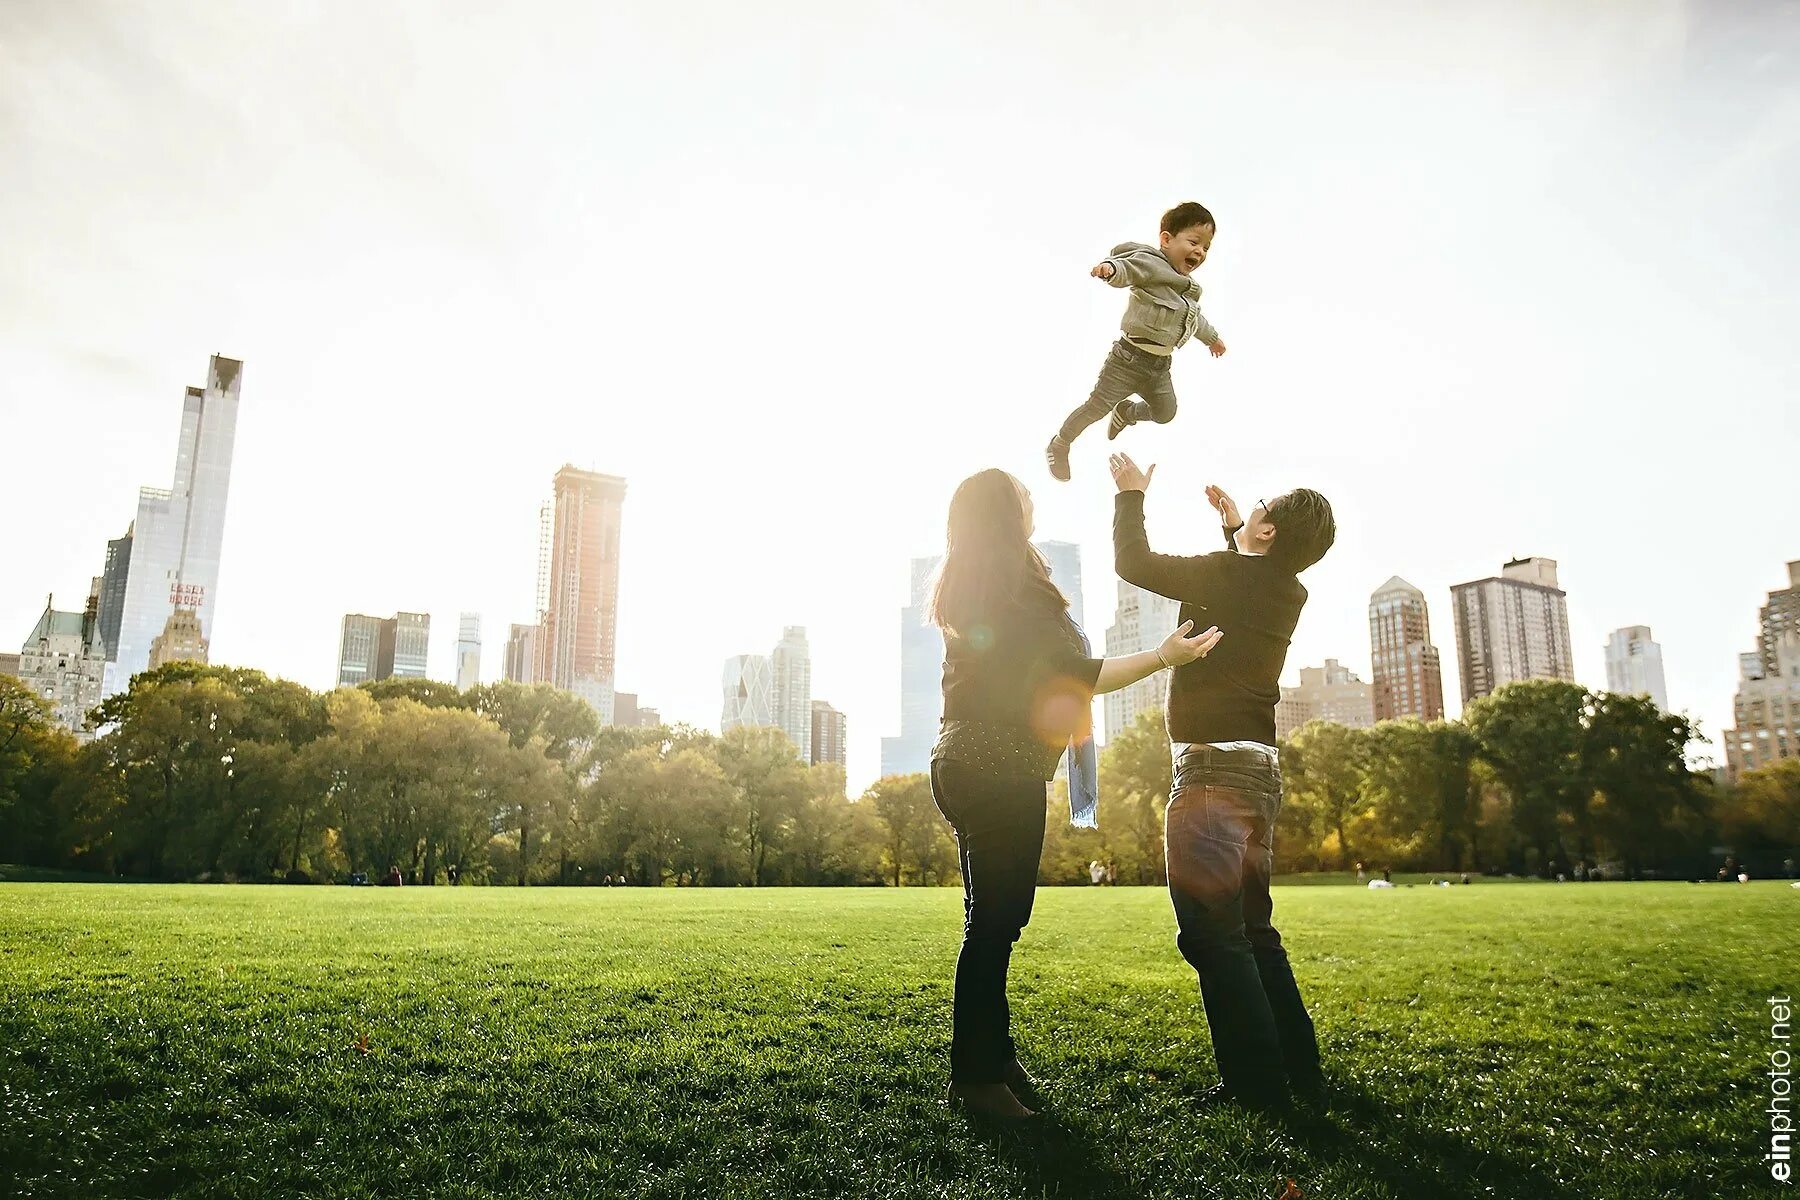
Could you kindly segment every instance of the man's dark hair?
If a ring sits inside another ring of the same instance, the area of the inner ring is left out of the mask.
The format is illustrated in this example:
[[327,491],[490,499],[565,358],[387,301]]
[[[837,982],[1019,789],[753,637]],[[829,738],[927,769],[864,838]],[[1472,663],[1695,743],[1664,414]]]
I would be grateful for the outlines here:
[[1216,222],[1208,209],[1197,202],[1188,201],[1177,205],[1166,212],[1161,219],[1161,232],[1174,234],[1191,227],[1202,225],[1212,225],[1216,229]]
[[1297,574],[1319,561],[1334,543],[1336,531],[1335,521],[1330,502],[1318,492],[1302,488],[1287,493],[1270,502],[1267,511],[1268,520],[1276,527],[1276,537],[1268,552],[1269,557],[1286,565]]

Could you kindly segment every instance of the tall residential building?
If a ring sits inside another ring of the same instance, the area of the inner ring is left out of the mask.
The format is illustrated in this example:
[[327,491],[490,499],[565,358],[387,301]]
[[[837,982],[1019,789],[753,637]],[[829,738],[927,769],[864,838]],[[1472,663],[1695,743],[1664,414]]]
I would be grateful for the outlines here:
[[1320,720],[1355,728],[1368,728],[1376,722],[1371,686],[1336,660],[1327,658],[1322,667],[1300,668],[1300,686],[1281,688],[1281,699],[1276,708],[1277,736],[1283,740],[1309,721]]
[[1608,690],[1618,694],[1648,696],[1660,711],[1668,712],[1668,705],[1660,645],[1652,639],[1651,630],[1645,626],[1631,626],[1617,629],[1610,635],[1605,653]]
[[353,687],[378,678],[378,649],[380,640],[381,618],[360,614],[346,614],[342,619],[338,660],[337,686]]
[[1800,560],[1787,562],[1789,587],[1769,592],[1767,602],[1760,612],[1760,628],[1759,649],[1765,674],[1773,675],[1778,672],[1778,650],[1780,641],[1789,634],[1800,634]]
[[[1120,580],[1115,621],[1106,631],[1104,656],[1117,657],[1154,650],[1168,634],[1178,627],[1180,603]],[[1166,704],[1170,672],[1160,670],[1137,682],[1103,697],[1105,738],[1109,743],[1146,711],[1161,709]]]
[[771,701],[773,724],[782,729],[793,743],[802,762],[810,761],[812,724],[811,669],[810,651],[804,627],[785,627],[783,636],[771,655]]
[[91,734],[87,713],[101,701],[106,662],[94,604],[85,612],[55,611],[52,598],[21,647],[15,676],[52,704],[54,719],[83,738]]
[[428,614],[400,612],[395,617],[382,622],[378,649],[377,678],[425,678],[427,674],[428,646],[430,619]]
[[[941,559],[937,556],[911,559],[909,603],[900,612],[901,695],[899,736],[881,738],[881,771],[884,776],[927,772],[930,752],[937,736],[942,709],[941,678],[944,646],[941,633],[928,622],[926,608],[932,580]],[[1045,558],[1052,579],[1070,600],[1070,614],[1077,624],[1085,626],[1079,546],[1069,542],[1041,541],[1033,544]]]
[[22,655],[16,654],[0,653],[0,675],[19,677],[21,669]]
[[625,479],[565,466],[555,474],[547,574],[535,672],[538,679],[583,696],[595,708],[603,725],[612,724],[615,669],[622,506],[627,487]]
[[1369,607],[1374,718],[1379,721],[1411,717],[1427,722],[1442,720],[1445,713],[1439,651],[1431,642],[1425,593],[1396,575],[1372,594]]
[[1491,693],[1507,683],[1536,678],[1574,680],[1566,595],[1558,586],[1556,561],[1534,556],[1505,563],[1501,575],[1452,587],[1463,704]]
[[211,641],[242,374],[242,362],[214,355],[210,360],[206,386],[186,388],[172,487],[141,489],[134,521],[118,631],[116,662],[107,671],[106,693],[124,690],[131,676],[147,668],[152,642],[162,633],[175,607],[185,607],[197,613],[203,642]]
[[465,612],[459,615],[459,633],[456,649],[455,683],[458,690],[466,690],[480,683],[480,667],[481,645],[479,614]]
[[1727,779],[1734,784],[1741,773],[1784,759],[1800,757],[1800,631],[1786,633],[1775,642],[1775,669],[1769,670],[1763,666],[1762,651],[1740,657],[1741,677],[1734,703],[1734,727],[1724,733]]
[[811,705],[811,741],[809,762],[814,765],[831,762],[841,766],[847,765],[847,717],[825,701],[813,701]]
[[165,664],[180,661],[206,662],[208,647],[202,632],[197,613],[193,609],[178,607],[171,614],[163,630],[152,643],[147,669],[153,670]]
[[108,540],[98,607],[99,632],[109,662],[117,656],[120,626],[125,602],[133,537],[130,527],[121,538]]
[[726,660],[722,676],[722,698],[721,733],[739,726],[769,726],[774,724],[772,666],[770,658],[760,655],[738,655]]
[[425,678],[426,672],[430,618],[428,614],[401,612],[390,618],[380,618],[359,614],[346,614],[343,619],[339,655],[338,686],[348,686],[395,677]]
[[534,624],[510,624],[503,667],[503,678],[513,683],[530,684],[536,681],[537,643],[540,627]]

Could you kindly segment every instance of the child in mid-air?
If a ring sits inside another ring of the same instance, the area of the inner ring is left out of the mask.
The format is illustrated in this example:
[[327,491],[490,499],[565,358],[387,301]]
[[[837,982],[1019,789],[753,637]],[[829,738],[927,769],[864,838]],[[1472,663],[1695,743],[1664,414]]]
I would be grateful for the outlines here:
[[1123,336],[1111,347],[1089,399],[1065,420],[1045,451],[1052,476],[1061,482],[1070,479],[1069,446],[1083,430],[1105,417],[1108,421],[1107,439],[1115,439],[1124,428],[1145,419],[1165,424],[1174,418],[1177,402],[1170,378],[1171,355],[1194,337],[1208,346],[1214,358],[1225,354],[1226,345],[1198,308],[1202,287],[1190,276],[1205,261],[1215,234],[1215,219],[1202,204],[1187,201],[1167,211],[1161,220],[1160,247],[1124,242],[1090,271],[1093,277],[1133,290],[1121,325]]

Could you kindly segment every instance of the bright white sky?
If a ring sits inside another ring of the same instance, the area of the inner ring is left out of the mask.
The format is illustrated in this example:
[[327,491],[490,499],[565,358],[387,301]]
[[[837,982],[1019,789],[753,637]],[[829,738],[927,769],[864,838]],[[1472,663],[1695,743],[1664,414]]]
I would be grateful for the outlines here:
[[145,484],[168,485],[182,394],[216,350],[247,364],[212,658],[329,686],[342,612],[431,611],[433,675],[449,678],[458,610],[483,613],[485,678],[496,676],[507,623],[532,619],[537,507],[563,461],[628,477],[619,683],[673,718],[716,727],[721,660],[772,647],[787,623],[809,628],[816,694],[849,713],[853,785],[877,773],[879,736],[897,731],[898,623],[910,555],[935,552],[955,481],[990,464],[1020,473],[1038,500],[1039,534],[1083,544],[1091,631],[1100,637],[1114,607],[1103,436],[1078,444],[1074,483],[1054,485],[1040,463],[1043,441],[1092,383],[1125,299],[1085,273],[1115,241],[1152,238],[1162,208],[1194,197],[1221,221],[1202,280],[1229,357],[1178,356],[1179,419],[1126,435],[1129,451],[1161,466],[1150,500],[1152,540],[1173,551],[1215,547],[1201,489],[1216,479],[1246,503],[1296,484],[1321,488],[1337,505],[1339,546],[1317,569],[1288,670],[1333,656],[1367,672],[1367,594],[1396,572],[1426,590],[1453,706],[1457,687],[1448,587],[1531,553],[1560,560],[1582,682],[1601,685],[1607,631],[1645,622],[1664,646],[1671,702],[1720,729],[1763,597],[1800,553],[1795,491],[1800,328],[1800,10],[1792,3],[1199,4],[1134,0],[1029,7],[983,0],[888,3],[251,4],[12,0],[0,8],[0,628],[22,640],[49,593],[76,608]]

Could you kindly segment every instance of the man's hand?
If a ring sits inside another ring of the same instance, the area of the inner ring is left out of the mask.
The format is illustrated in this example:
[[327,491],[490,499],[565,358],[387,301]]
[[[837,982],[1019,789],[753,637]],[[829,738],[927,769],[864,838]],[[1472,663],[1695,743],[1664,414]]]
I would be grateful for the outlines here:
[[1225,343],[1221,340],[1213,342],[1209,347],[1210,355],[1216,358],[1224,355],[1227,351]]
[[1228,529],[1235,529],[1243,523],[1235,502],[1218,485],[1208,485],[1206,492],[1207,500],[1219,514],[1223,526]]
[[1156,466],[1151,465],[1147,471],[1140,469],[1128,455],[1118,453],[1110,456],[1109,464],[1118,492],[1134,491],[1145,492],[1148,488]]
[[1110,262],[1103,261],[1092,268],[1090,273],[1092,277],[1104,280],[1111,280],[1116,271]]

